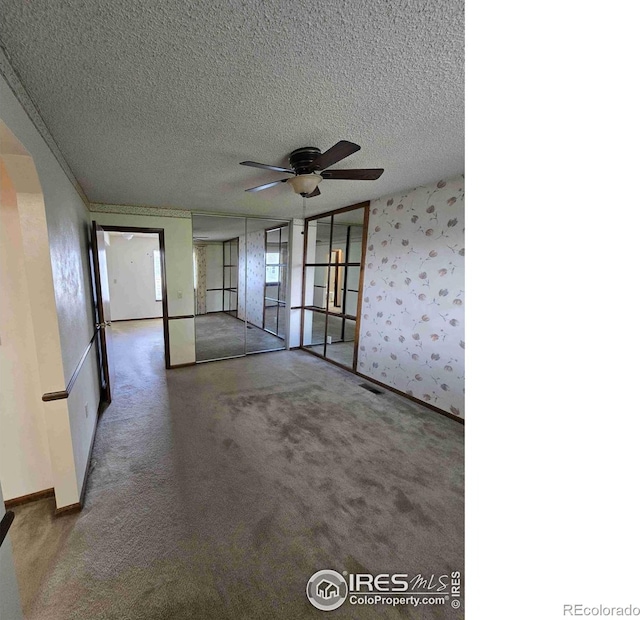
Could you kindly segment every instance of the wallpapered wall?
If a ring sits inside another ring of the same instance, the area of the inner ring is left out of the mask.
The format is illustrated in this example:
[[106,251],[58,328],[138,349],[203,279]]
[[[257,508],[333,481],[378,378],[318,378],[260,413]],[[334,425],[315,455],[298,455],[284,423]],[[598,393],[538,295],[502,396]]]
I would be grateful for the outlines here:
[[[238,240],[238,251],[237,294],[237,318],[245,321],[245,309],[246,305],[245,294],[244,276],[246,268],[246,240],[244,235],[241,235]],[[233,309],[233,305],[231,305],[231,309]]]
[[453,414],[464,418],[464,177],[460,176],[401,194],[385,197],[371,202],[369,220],[359,347],[358,371],[370,377]]
[[[243,274],[246,263],[246,302],[243,283],[239,286],[238,317],[244,320],[246,306],[246,319],[251,323],[262,328],[263,321],[265,266],[265,234],[263,230],[247,233],[246,238],[242,235],[239,240],[239,274]],[[246,247],[246,261],[245,260],[245,245]],[[242,275],[239,280],[242,283]]]

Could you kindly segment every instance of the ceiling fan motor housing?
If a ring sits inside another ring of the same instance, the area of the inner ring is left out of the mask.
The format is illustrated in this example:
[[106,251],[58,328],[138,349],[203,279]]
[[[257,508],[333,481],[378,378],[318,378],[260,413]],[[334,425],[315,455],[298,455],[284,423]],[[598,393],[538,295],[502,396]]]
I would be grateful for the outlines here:
[[316,169],[314,165],[315,161],[321,153],[320,149],[313,147],[304,147],[295,150],[290,154],[289,159],[290,166],[294,169],[297,175],[313,173]]

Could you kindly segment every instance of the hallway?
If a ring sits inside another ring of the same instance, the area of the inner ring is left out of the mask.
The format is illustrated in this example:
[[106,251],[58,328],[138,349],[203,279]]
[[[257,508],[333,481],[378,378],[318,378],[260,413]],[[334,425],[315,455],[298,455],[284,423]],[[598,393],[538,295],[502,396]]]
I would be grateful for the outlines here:
[[[300,351],[285,351],[168,371],[164,371],[162,320],[114,323],[111,361],[114,401],[99,420],[84,511],[54,519],[52,499],[18,507],[12,538],[26,619],[97,619],[300,618],[318,616],[305,597],[306,580],[321,567],[358,572],[440,573],[463,569],[463,426],[388,392],[379,397],[361,388],[362,379]],[[435,617],[424,609],[352,608],[348,604],[333,613],[340,618],[459,618],[464,610],[441,609]]]

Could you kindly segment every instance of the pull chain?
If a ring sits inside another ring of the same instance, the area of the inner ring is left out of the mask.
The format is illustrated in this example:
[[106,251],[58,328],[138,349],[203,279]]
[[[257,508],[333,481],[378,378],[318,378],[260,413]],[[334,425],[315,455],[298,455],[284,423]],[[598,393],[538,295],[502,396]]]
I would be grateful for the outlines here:
[[302,216],[303,224],[303,229],[301,233],[302,234],[304,235],[305,226],[306,214],[306,200],[307,200],[306,196],[303,196],[303,212]]

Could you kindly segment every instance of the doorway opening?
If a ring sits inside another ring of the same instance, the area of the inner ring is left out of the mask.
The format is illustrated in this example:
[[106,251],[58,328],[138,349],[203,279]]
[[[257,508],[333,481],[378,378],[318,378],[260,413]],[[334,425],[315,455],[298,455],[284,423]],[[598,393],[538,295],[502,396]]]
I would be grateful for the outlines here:
[[163,342],[165,369],[171,368],[169,343],[168,308],[167,296],[164,229],[110,225],[98,225],[94,220],[92,231],[92,249],[94,284],[94,293],[96,304],[96,323],[99,327],[98,352],[102,391],[110,394],[109,353],[112,330],[118,330],[126,333],[134,326],[140,329],[146,327],[151,331],[161,330]]

